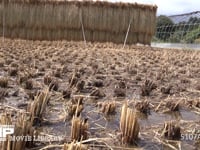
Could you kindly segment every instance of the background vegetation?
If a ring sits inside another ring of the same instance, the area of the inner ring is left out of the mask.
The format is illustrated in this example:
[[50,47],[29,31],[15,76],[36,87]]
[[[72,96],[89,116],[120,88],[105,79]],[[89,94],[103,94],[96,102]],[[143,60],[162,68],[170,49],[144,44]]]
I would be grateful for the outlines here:
[[200,18],[195,17],[191,17],[187,20],[189,21],[183,21],[176,24],[168,17],[163,15],[157,17],[156,31],[156,35],[153,39],[153,41],[165,42],[180,43],[178,42],[187,43],[200,43]]

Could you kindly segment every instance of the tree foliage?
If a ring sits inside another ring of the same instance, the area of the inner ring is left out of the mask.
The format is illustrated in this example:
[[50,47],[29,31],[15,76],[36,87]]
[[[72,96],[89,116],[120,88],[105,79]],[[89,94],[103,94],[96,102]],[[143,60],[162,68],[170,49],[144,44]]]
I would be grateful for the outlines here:
[[200,38],[200,27],[199,27],[195,29],[190,32],[189,32],[185,35],[184,40],[188,43],[193,43],[196,39]]
[[[157,17],[157,22],[156,26],[157,28],[157,32],[156,37],[162,40],[165,40],[169,38],[170,36],[170,32],[172,29],[172,25],[174,24],[172,20],[168,17],[163,15],[159,15],[161,16]],[[164,26],[164,31],[163,29]]]
[[157,17],[157,27],[165,26],[169,25],[173,25],[174,24],[172,20],[168,17],[164,15],[161,15]]

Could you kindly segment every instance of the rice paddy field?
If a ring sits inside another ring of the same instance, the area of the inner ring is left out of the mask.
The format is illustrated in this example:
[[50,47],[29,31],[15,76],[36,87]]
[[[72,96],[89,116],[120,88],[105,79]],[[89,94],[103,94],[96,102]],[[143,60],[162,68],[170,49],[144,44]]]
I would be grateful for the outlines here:
[[[18,136],[27,135],[36,138],[27,142],[26,140],[9,142],[9,140],[0,143],[1,150],[14,146],[13,150],[18,150],[27,149],[31,150],[58,149],[117,149],[174,150],[178,149],[185,150],[193,149],[200,150],[200,51],[188,50],[163,49],[144,46],[127,46],[122,50],[123,45],[118,45],[110,43],[90,43],[62,41],[32,41],[22,40],[0,39],[0,124],[16,125],[14,135]],[[50,140],[34,140],[38,137],[45,137]],[[55,137],[61,137],[57,140]]]

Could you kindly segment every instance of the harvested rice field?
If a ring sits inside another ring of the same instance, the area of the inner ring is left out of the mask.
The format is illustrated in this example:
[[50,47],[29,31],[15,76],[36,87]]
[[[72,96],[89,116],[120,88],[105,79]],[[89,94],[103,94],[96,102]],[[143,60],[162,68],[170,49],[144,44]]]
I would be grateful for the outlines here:
[[[117,45],[110,43],[92,43],[61,41],[48,42],[46,41],[30,41],[22,40],[0,39],[0,125],[14,125],[14,134],[6,136],[5,141],[0,142],[0,146],[2,150],[7,149],[20,150],[27,149],[31,150],[58,149],[109,149],[162,150],[174,150],[179,149],[183,150],[196,149],[200,149],[200,51],[186,50],[163,49],[140,46],[127,46],[122,50],[123,45]],[[8,140],[13,137],[29,136],[31,140]]]

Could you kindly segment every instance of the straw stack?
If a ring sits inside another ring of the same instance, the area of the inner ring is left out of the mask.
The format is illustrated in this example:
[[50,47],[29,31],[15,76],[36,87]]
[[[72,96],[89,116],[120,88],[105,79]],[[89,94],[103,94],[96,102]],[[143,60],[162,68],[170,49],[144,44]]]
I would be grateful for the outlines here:
[[[10,1],[6,0],[0,0],[0,18],[6,17],[5,21],[3,24],[3,19],[0,20],[1,28],[4,24],[4,32],[6,37],[15,38],[19,38],[37,40],[73,40],[77,41],[83,40],[83,32],[87,41],[113,42],[118,43],[123,43],[130,23],[129,33],[127,39],[127,43],[132,44],[139,42],[145,44],[149,44],[155,31],[156,15],[157,6],[143,5],[135,3],[114,3],[98,1],[77,1],[75,0],[71,1],[59,0],[61,1],[53,0],[39,0],[35,1],[31,0],[14,0]],[[0,28],[0,34],[3,35],[3,29]]]

